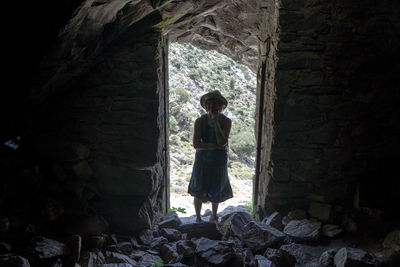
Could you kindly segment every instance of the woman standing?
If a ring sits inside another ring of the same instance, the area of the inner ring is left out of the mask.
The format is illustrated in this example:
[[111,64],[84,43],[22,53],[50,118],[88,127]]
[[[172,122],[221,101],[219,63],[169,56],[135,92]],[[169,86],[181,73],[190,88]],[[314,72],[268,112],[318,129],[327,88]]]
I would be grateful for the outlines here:
[[228,157],[228,140],[231,127],[231,120],[221,113],[227,105],[227,101],[217,89],[206,94],[201,97],[200,102],[201,106],[208,112],[196,119],[194,127],[193,144],[196,151],[192,174],[189,184],[188,192],[194,197],[194,203],[196,215],[196,223],[201,221],[200,213],[203,202],[212,202],[212,212],[211,221],[218,222],[217,213],[219,203],[233,197],[232,190],[228,177],[227,163]]

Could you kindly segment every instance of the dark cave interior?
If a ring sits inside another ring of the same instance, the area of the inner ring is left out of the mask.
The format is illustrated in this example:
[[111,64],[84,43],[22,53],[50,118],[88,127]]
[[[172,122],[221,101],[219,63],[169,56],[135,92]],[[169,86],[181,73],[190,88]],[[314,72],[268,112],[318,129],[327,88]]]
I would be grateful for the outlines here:
[[[2,241],[16,240],[26,232],[65,238],[75,234],[84,237],[106,233],[139,235],[158,224],[168,204],[168,145],[167,108],[168,82],[166,72],[168,41],[189,42],[200,48],[217,50],[258,72],[256,123],[261,126],[260,165],[255,195],[257,215],[260,221],[277,211],[285,215],[290,211],[302,209],[325,223],[340,224],[354,214],[368,214],[390,222],[385,230],[399,218],[398,209],[400,186],[396,156],[400,148],[399,106],[400,42],[399,3],[393,0],[373,1],[258,0],[208,1],[93,0],[87,1],[64,0],[35,3],[29,1],[7,2],[2,22],[6,30],[2,36],[3,52],[3,96],[1,100],[1,141],[17,140],[18,150],[3,145],[0,152],[0,226]],[[368,220],[358,219],[360,231]]]

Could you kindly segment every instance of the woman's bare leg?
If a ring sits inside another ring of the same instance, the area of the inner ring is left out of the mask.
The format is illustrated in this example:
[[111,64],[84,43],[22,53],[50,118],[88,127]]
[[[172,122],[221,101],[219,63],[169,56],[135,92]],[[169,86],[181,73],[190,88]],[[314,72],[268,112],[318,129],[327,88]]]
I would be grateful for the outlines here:
[[218,222],[217,214],[219,203],[212,203],[212,219],[214,222]]
[[202,221],[200,215],[201,210],[202,206],[202,201],[199,199],[195,197],[194,198],[194,204],[196,215],[196,222],[200,222]]

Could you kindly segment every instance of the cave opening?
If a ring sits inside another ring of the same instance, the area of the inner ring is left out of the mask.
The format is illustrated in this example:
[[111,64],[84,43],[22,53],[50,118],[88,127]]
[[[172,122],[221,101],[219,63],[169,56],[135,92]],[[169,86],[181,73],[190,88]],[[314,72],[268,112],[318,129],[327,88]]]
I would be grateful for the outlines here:
[[[189,43],[181,43],[175,42],[169,44],[168,63],[169,87],[169,156],[170,162],[169,183],[170,210],[176,210],[180,216],[185,217],[194,215],[193,198],[187,192],[188,185],[191,175],[195,151],[192,145],[193,127],[195,119],[206,112],[200,105],[199,100],[204,93],[217,89],[228,99],[228,106],[222,113],[232,119],[232,127],[229,140],[228,173],[234,197],[220,204],[219,211],[223,211],[226,208],[244,210],[252,214],[252,191],[255,168],[256,144],[254,131],[257,78],[255,73],[245,65],[239,64],[229,57],[212,50],[205,50],[197,48]],[[207,203],[203,208],[205,217],[210,208]]]

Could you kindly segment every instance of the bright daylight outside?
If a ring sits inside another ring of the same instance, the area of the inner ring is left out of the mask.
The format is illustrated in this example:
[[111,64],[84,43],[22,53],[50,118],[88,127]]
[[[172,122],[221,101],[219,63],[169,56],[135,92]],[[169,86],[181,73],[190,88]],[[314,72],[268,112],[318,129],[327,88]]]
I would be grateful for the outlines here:
[[[200,98],[204,93],[218,89],[228,101],[228,107],[222,112],[232,120],[232,127],[229,139],[229,150],[228,173],[234,197],[220,204],[219,212],[230,206],[236,206],[243,205],[249,213],[252,208],[252,182],[255,166],[256,143],[254,134],[256,91],[256,76],[247,66],[241,65],[229,58],[215,51],[209,51],[198,49],[190,44],[171,43],[169,47],[169,90],[170,134],[169,138],[170,144],[170,208],[177,211],[180,217],[186,217],[194,215],[193,197],[186,192],[188,187],[195,155],[195,150],[192,145],[194,122],[198,117],[205,113],[199,102]],[[211,203],[203,204],[202,215],[207,209],[211,209]]]

